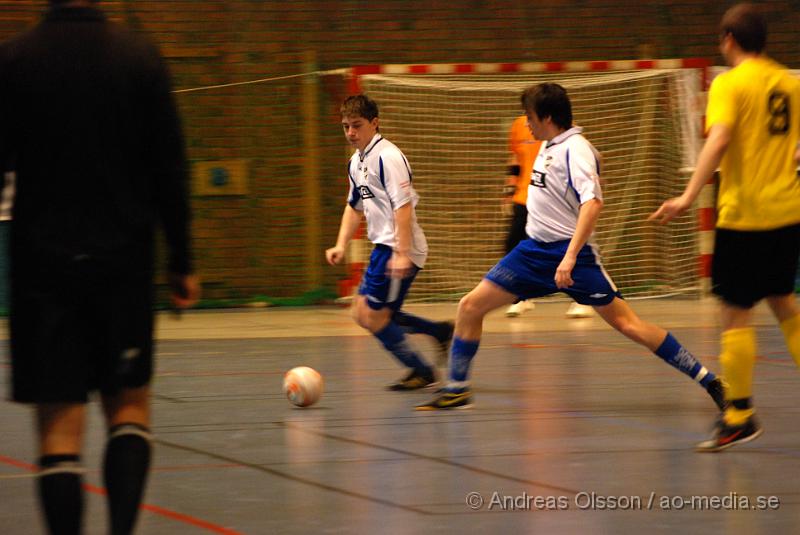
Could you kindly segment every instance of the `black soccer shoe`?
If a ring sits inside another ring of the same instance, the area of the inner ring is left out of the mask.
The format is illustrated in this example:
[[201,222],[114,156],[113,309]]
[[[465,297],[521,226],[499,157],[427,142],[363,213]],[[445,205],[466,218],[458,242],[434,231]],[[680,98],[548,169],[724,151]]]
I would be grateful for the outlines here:
[[714,435],[708,440],[701,442],[696,445],[697,452],[718,452],[736,445],[749,442],[757,438],[763,433],[763,429],[754,416],[750,416],[747,421],[740,425],[733,426],[726,423],[723,417],[720,417],[715,424]]

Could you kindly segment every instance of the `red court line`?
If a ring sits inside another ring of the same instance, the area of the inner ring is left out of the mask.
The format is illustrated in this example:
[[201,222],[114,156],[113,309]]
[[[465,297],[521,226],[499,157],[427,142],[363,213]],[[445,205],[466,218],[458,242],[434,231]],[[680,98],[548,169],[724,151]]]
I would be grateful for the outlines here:
[[28,471],[34,471],[38,468],[36,466],[29,463],[0,455],[0,462],[18,468]]
[[153,505],[149,504],[143,504],[140,508],[172,519],[177,521],[192,525],[217,533],[228,535],[243,535],[243,533],[227,528],[187,515]]
[[[232,529],[220,526],[195,517],[150,504],[141,504],[140,509],[148,511],[171,519],[216,533],[227,535],[244,535]],[[29,463],[1,455],[0,456],[0,463],[5,464],[31,472],[35,472],[37,467]],[[105,496],[107,493],[105,488],[84,483],[83,488],[87,491],[96,494]]]

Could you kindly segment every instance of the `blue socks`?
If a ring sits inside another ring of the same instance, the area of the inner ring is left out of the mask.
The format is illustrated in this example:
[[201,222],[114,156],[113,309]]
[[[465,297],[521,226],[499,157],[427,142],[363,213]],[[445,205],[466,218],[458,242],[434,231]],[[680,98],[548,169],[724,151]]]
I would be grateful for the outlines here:
[[699,383],[704,388],[717,377],[699,363],[695,357],[687,350],[669,333],[668,333],[663,342],[654,353],[669,364],[690,377]]
[[[717,377],[706,368],[668,332],[664,340],[655,353],[666,362],[690,377],[696,381],[705,388]],[[448,390],[456,391],[467,387],[470,365],[478,349],[480,341],[464,340],[455,336],[452,342]]]
[[426,373],[432,370],[431,366],[429,365],[415,352],[406,339],[403,329],[391,320],[384,329],[373,334],[393,356],[405,366],[416,370],[422,373]]
[[448,390],[456,390],[464,388],[468,385],[468,378],[470,365],[473,358],[477,352],[480,341],[476,341],[464,340],[454,336],[451,349],[449,379]]

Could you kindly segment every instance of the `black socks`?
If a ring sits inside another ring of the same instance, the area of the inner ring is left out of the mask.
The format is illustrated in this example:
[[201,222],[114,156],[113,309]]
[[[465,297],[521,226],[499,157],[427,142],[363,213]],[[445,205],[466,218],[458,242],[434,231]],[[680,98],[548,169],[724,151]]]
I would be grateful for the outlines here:
[[103,469],[104,481],[108,494],[108,503],[111,522],[111,535],[131,534],[136,522],[150,464],[151,450],[151,435],[146,427],[135,424],[120,424],[110,429],[106,449]]
[[46,455],[40,458],[40,471],[38,475],[38,483],[40,499],[50,533],[54,535],[78,535],[81,531],[82,516],[83,510],[82,468],[80,462],[80,456],[76,454],[62,454],[60,455]]

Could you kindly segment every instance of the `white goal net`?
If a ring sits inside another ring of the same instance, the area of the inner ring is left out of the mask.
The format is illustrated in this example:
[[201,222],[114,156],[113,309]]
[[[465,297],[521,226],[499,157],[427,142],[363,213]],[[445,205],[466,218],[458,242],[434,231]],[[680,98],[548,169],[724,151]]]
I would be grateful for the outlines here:
[[365,75],[360,78],[361,89],[380,104],[381,132],[404,151],[413,169],[415,187],[422,198],[416,211],[429,242],[429,259],[410,292],[409,301],[455,300],[474,287],[491,266],[501,258],[510,217],[501,212],[501,195],[508,155],[508,131],[513,120],[521,114],[520,95],[528,86],[548,80],[562,84],[571,96],[575,122],[603,155],[604,208],[595,233],[606,268],[625,296],[656,296],[698,293],[698,245],[694,213],[688,213],[666,227],[645,222],[647,217],[664,199],[681,193],[702,141],[698,100],[701,88],[699,69],[651,69],[634,71],[485,75]]

